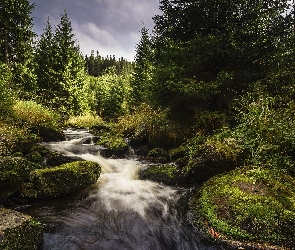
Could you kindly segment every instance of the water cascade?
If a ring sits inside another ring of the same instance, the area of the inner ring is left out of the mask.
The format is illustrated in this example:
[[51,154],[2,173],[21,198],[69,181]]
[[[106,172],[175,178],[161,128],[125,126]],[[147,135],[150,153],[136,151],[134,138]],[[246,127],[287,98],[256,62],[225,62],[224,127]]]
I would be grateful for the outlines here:
[[98,162],[102,168],[102,173],[97,183],[75,194],[62,198],[46,201],[38,201],[24,211],[36,217],[46,225],[43,246],[44,250],[82,249],[111,250],[170,250],[177,249],[181,250],[192,249],[219,249],[211,243],[204,243],[201,234],[192,231],[186,224],[180,202],[186,190],[169,187],[154,182],[138,179],[138,174],[143,165],[136,158],[116,159],[107,159],[100,156],[101,147],[93,144],[92,135],[85,130],[75,131],[65,130],[68,141],[48,143],[47,146],[54,150],[69,156],[77,156],[83,159]]

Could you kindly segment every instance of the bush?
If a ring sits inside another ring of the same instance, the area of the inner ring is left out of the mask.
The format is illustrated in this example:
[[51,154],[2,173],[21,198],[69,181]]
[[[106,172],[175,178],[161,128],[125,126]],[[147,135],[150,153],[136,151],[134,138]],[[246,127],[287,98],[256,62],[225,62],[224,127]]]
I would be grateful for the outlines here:
[[291,102],[285,105],[280,105],[275,98],[269,97],[259,97],[254,99],[249,95],[244,102],[243,109],[240,109],[239,118],[240,123],[234,130],[232,135],[240,145],[250,153],[248,158],[249,164],[258,165],[264,164],[273,167],[277,167],[287,169],[290,171],[294,172],[294,164],[295,156],[294,152],[295,148],[295,108],[294,110],[295,104]]
[[75,191],[86,187],[96,182],[100,175],[101,168],[98,163],[85,161],[78,161],[76,162],[67,163],[53,168],[38,169],[31,172],[29,178],[30,182],[25,184],[22,192],[22,196],[32,198],[51,198],[60,196],[71,193]]
[[1,122],[0,123],[0,156],[5,156],[10,155],[14,152],[21,150],[21,145],[20,145],[23,140],[28,137],[28,133],[26,129],[22,129],[14,125]]
[[66,125],[70,127],[81,128],[95,128],[104,126],[104,122],[102,118],[98,116],[94,115],[87,113],[89,114],[78,116],[71,116],[68,120],[66,124]]
[[282,170],[270,170],[264,167],[247,167],[238,169],[226,174],[214,177],[204,184],[200,191],[199,198],[194,196],[191,200],[191,208],[197,219],[207,233],[216,238],[228,240],[239,240],[246,241],[267,242],[273,244],[284,245],[290,247],[295,247],[295,183],[295,179],[287,175]]
[[133,114],[126,115],[118,119],[118,123],[117,125],[119,133],[120,133],[132,140],[140,139],[141,140],[146,140],[154,146],[159,147],[167,148],[168,147],[172,148],[176,143],[177,145],[182,138],[183,132],[182,134],[181,128],[168,119],[167,115],[167,111],[159,110],[153,110],[150,106],[146,104],[142,104],[134,110]]
[[16,120],[20,125],[25,127],[29,130],[33,132],[38,133],[43,129],[52,130],[58,130],[59,128],[59,124],[58,122],[60,118],[59,115],[51,111],[39,104],[33,101],[18,101],[14,104],[13,108],[14,114]]
[[6,65],[2,63],[0,63],[0,98],[1,102],[0,109],[0,120],[4,120],[9,117],[13,103],[13,95],[11,89],[9,85],[11,80],[11,73]]

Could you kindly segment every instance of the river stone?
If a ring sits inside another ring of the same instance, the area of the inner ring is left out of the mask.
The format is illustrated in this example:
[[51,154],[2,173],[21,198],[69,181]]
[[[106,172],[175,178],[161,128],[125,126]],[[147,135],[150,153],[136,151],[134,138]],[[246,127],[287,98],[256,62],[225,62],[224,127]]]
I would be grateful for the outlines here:
[[42,241],[42,226],[39,222],[35,221],[32,217],[10,209],[0,208],[0,250],[20,250],[18,249],[27,250],[33,250],[38,248]]
[[84,161],[77,161],[75,162],[67,163],[60,166],[50,168],[38,169],[31,172],[29,178],[29,182],[23,183],[22,187],[21,196],[25,198],[53,198],[58,197],[75,192],[76,191],[82,189],[95,183],[98,179],[100,175],[101,169],[100,165],[96,162]]

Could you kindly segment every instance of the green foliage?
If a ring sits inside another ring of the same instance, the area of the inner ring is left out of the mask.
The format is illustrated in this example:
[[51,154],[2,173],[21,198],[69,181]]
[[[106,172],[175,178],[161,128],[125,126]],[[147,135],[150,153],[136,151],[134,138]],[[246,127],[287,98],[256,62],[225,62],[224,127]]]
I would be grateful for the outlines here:
[[109,119],[117,117],[124,114],[129,110],[130,94],[131,89],[130,84],[130,74],[117,75],[114,68],[110,68],[105,74],[98,78],[90,77],[90,89],[94,95],[94,108],[97,114],[98,114],[104,118]]
[[8,124],[6,123],[0,122],[0,156],[5,156],[10,155],[15,152],[20,150],[20,144],[24,139],[29,137],[28,133],[26,130],[12,124]]
[[0,225],[1,237],[3,234],[3,239],[0,243],[0,250],[16,250],[20,249],[27,250],[35,250],[39,249],[42,242],[43,228],[42,224],[31,217],[27,215],[22,214],[18,212],[2,208],[0,210],[0,216],[7,222]]
[[60,117],[59,116],[59,115],[54,112],[53,112],[39,104],[33,101],[18,101],[14,104],[13,109],[15,118],[19,125],[23,126],[24,127],[29,130],[38,134],[39,133],[41,129],[54,130],[58,130],[59,126],[58,122]]
[[128,150],[128,145],[125,139],[125,138],[120,137],[119,135],[114,135],[108,134],[101,137],[100,138],[97,142],[96,144],[102,145],[106,147],[115,153],[117,153],[124,152]]
[[0,109],[0,119],[2,120],[6,119],[9,115],[11,111],[11,109],[13,102],[13,97],[12,99],[13,94],[11,88],[11,77],[12,77],[11,73],[9,69],[5,64],[1,63],[0,64],[0,98],[1,102]]
[[22,158],[12,157],[0,157],[0,201],[1,201],[8,197],[20,189],[20,185],[28,178],[30,171],[31,171],[36,168],[36,165]]
[[53,33],[49,20],[38,42],[35,56],[38,91],[38,97],[43,105],[65,115],[75,115],[89,112],[91,107],[91,98],[88,97],[88,88],[87,75],[85,69],[84,60],[79,50],[79,46],[76,43],[70,21],[65,11],[61,16],[60,22]]
[[167,185],[174,185],[178,183],[179,179],[179,170],[175,165],[169,164],[165,164],[167,165],[153,165],[149,166],[145,169],[141,170],[140,177],[142,179],[148,179],[154,181],[163,183]]
[[264,97],[252,98],[250,95],[245,98],[242,104],[239,116],[239,124],[233,132],[234,136],[242,147],[248,150],[250,163],[257,165],[265,164],[272,167],[277,167],[287,169],[294,171],[294,148],[295,144],[294,123],[295,121],[294,106],[293,102],[283,105],[278,106],[275,98],[269,97]]
[[78,190],[86,187],[96,182],[100,174],[101,169],[98,163],[85,161],[78,161],[64,164],[53,168],[38,169],[31,172],[29,177],[31,182],[25,185],[21,195],[26,196],[32,198],[51,198],[60,196],[71,193]]
[[117,126],[120,133],[127,137],[131,139],[135,139],[148,140],[148,142],[155,146],[162,146],[166,147],[168,146],[172,147],[174,143],[178,143],[181,136],[181,129],[171,121],[167,118],[167,111],[159,110],[154,110],[148,105],[144,103],[136,108],[132,114],[126,115],[118,119]]
[[70,116],[67,122],[66,121],[66,125],[70,127],[81,128],[91,128],[102,127],[104,126],[104,122],[102,118],[96,115],[94,115],[89,113],[85,115],[75,116]]
[[33,28],[31,13],[35,5],[26,0],[21,1],[15,0],[1,0],[0,17],[0,38],[1,36],[0,45],[0,61],[9,64],[13,62],[18,63],[24,63],[27,59],[31,57],[33,50],[32,43],[35,35],[32,30],[32,26]]
[[294,198],[295,190],[294,188],[295,180],[281,171],[275,171],[260,167],[246,167],[231,172],[227,174],[215,177],[208,181],[202,188],[200,192],[200,198],[191,198],[191,207],[195,212],[207,233],[211,227],[211,233],[215,231],[219,237],[227,239],[237,239],[247,241],[265,242],[292,247],[295,247],[294,236],[295,201]]

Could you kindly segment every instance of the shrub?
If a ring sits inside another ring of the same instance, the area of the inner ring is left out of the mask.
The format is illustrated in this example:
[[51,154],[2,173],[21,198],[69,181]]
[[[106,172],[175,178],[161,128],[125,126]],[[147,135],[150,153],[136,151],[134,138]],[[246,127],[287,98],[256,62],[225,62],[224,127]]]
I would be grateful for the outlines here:
[[1,120],[5,120],[9,115],[10,114],[13,103],[13,95],[11,89],[9,85],[11,80],[11,73],[6,65],[2,63],[0,63],[0,98],[1,102],[0,109],[0,118]]
[[100,174],[101,169],[98,163],[86,161],[79,161],[64,164],[63,165],[51,168],[39,169],[32,171],[29,176],[30,182],[25,184],[22,193],[23,196],[33,198],[51,198],[60,196],[71,193],[75,191],[86,187],[96,182]]
[[21,150],[21,145],[20,145],[23,140],[28,137],[28,133],[26,129],[22,129],[12,124],[8,124],[6,123],[0,122],[0,156],[6,156],[11,154],[16,151]]
[[33,132],[38,133],[43,129],[54,130],[58,130],[59,126],[58,122],[60,118],[59,115],[51,111],[39,104],[33,101],[22,101],[20,100],[15,103],[13,107],[14,115],[17,122],[21,125],[25,127],[29,130]]
[[294,171],[294,161],[295,157],[294,153],[295,147],[295,133],[294,129],[295,125],[295,104],[291,102],[283,106],[279,106],[276,99],[271,97],[266,97],[254,98],[248,96],[239,114],[239,120],[240,124],[234,129],[233,134],[239,144],[249,152],[249,163],[256,165],[265,164],[271,167],[276,167],[283,168]]
[[88,114],[83,115],[79,116],[71,116],[68,120],[66,124],[66,125],[70,127],[81,128],[92,128],[104,126],[104,122],[102,118],[96,115],[93,115],[88,113]]
[[118,119],[117,127],[119,132],[125,136],[131,139],[137,139],[146,140],[154,146],[163,147],[173,147],[173,145],[178,144],[181,139],[183,134],[180,128],[170,120],[169,120],[167,115],[167,111],[161,110],[154,110],[148,105],[144,103],[137,107],[132,114],[126,115]]

